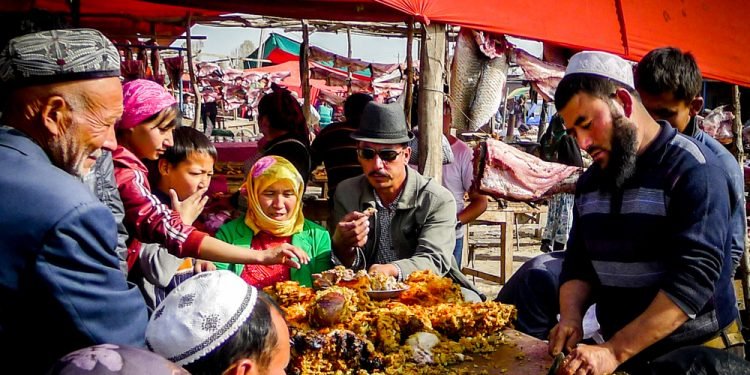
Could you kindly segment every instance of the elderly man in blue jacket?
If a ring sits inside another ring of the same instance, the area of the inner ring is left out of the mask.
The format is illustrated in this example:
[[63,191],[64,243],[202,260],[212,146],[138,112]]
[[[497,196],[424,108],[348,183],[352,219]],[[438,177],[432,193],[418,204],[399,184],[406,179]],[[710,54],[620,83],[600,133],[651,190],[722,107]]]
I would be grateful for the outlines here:
[[102,154],[102,149],[113,149],[116,145],[114,127],[122,112],[119,53],[110,41],[96,30],[76,29],[41,32],[12,39],[0,56],[0,83],[3,126],[0,130],[0,191],[4,207],[0,211],[0,308],[0,362],[23,364],[25,373],[42,373],[56,358],[79,348],[103,342],[143,347],[147,320],[146,306],[137,289],[127,283],[114,250],[117,238],[115,221],[109,209],[101,203],[81,181]]

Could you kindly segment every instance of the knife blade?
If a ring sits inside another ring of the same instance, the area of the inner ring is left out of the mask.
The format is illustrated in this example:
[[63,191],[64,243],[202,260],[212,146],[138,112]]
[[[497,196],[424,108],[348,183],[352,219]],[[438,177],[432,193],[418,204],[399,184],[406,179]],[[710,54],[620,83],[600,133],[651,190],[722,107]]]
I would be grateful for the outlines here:
[[566,355],[561,352],[556,355],[550,368],[547,374],[548,375],[556,375],[557,372],[561,366],[563,361]]

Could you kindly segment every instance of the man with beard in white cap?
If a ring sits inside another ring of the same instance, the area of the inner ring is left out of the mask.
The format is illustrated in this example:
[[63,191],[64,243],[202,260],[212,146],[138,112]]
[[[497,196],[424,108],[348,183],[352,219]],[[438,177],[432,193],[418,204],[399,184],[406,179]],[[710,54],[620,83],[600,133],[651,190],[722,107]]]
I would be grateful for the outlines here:
[[[616,56],[600,52],[582,52],[573,56],[555,94],[555,104],[565,123],[566,130],[595,161],[577,183],[573,223],[560,281],[560,323],[550,332],[550,354],[568,351],[559,373],[607,374],[621,369],[636,374],[645,373],[649,362],[674,350],[691,345],[725,347],[738,315],[731,280],[731,213],[740,200],[731,187],[732,181],[714,154],[703,145],[679,133],[666,122],[652,120],[634,89],[632,65]],[[597,303],[597,316],[605,342],[600,345],[580,345],[583,314],[590,303]]]

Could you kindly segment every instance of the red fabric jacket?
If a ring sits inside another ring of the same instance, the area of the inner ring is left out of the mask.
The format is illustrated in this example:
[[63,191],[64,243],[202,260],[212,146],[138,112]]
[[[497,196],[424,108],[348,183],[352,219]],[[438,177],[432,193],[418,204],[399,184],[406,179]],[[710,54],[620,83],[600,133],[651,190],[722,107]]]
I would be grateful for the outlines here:
[[115,178],[125,211],[124,223],[131,237],[128,246],[128,265],[132,266],[131,259],[136,259],[140,248],[140,242],[161,244],[171,254],[181,258],[188,257],[199,257],[199,245],[207,234],[197,230],[192,226],[183,223],[178,213],[160,202],[158,198],[152,194],[147,177],[148,172],[146,166],[132,153],[120,145],[112,154],[114,165]]

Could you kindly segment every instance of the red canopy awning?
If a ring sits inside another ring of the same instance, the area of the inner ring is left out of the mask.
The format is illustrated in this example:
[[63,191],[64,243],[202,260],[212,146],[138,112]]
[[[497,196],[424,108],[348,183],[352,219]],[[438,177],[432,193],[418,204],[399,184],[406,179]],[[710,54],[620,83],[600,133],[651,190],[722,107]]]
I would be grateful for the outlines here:
[[440,22],[493,32],[529,38],[577,49],[595,49],[615,53],[636,62],[651,49],[671,45],[693,53],[706,77],[750,87],[750,54],[744,48],[750,44],[750,24],[745,17],[750,11],[750,2],[743,0],[539,0],[525,3],[507,0],[281,0],[272,1],[223,0],[156,0],[161,3],[179,4],[227,11],[311,19],[383,21],[404,21],[411,17],[424,22]]
[[[743,0],[538,0],[528,3],[505,0],[280,0],[271,1],[251,0],[159,0],[148,2],[133,0],[111,1],[81,0],[81,15],[114,13],[131,15],[135,20],[132,27],[119,32],[150,32],[142,29],[151,15],[165,24],[173,16],[176,27],[189,9],[202,14],[213,14],[235,12],[296,18],[371,21],[404,21],[411,17],[424,22],[439,22],[544,41],[577,49],[594,49],[612,52],[636,61],[653,48],[671,45],[693,53],[706,77],[750,87],[750,54],[745,50],[750,43],[750,24],[746,18],[750,11],[750,2]],[[26,0],[0,5],[0,11],[19,7],[17,3],[38,9],[69,11],[66,0]],[[100,25],[104,32],[122,25],[113,23]],[[82,18],[86,25],[98,25],[92,20]]]
[[[100,0],[80,0],[80,26],[98,29],[115,40],[133,39],[136,33],[160,36],[158,42],[163,45],[168,45],[176,37],[185,32],[185,26],[188,14],[192,12],[194,20],[209,17],[217,17],[224,12],[194,8],[178,5],[167,5],[137,0],[118,0],[114,1]],[[0,3],[0,12],[27,12],[32,9],[38,9],[54,13],[70,14],[71,9],[67,0],[15,0]]]
[[665,46],[675,46],[693,53],[704,75],[711,78],[750,87],[750,54],[746,48],[750,43],[750,22],[746,19],[750,11],[750,2],[743,0],[616,0],[612,1],[590,0],[537,0],[523,5],[507,0],[375,0],[426,22],[440,22],[493,32],[530,38],[578,49],[595,49],[615,53],[636,62],[652,49]]

